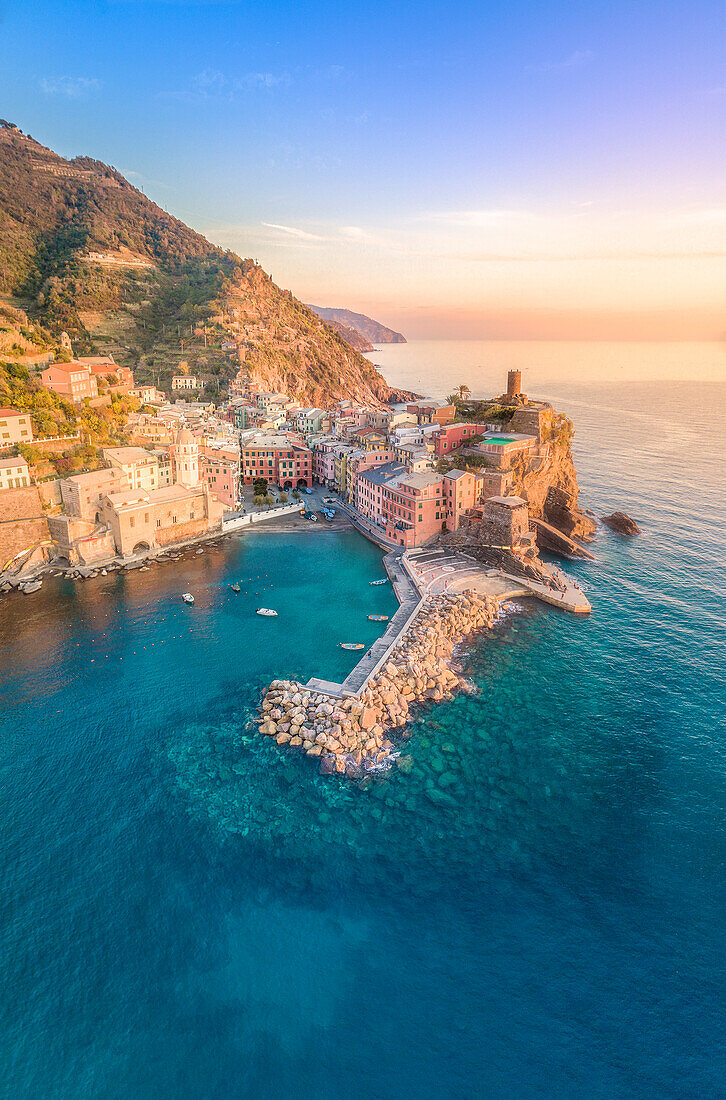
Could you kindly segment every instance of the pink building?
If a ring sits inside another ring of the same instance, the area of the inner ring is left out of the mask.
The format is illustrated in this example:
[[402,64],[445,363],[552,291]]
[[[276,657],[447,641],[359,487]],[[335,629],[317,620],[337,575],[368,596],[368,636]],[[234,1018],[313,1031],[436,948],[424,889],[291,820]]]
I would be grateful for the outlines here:
[[457,449],[471,437],[483,434],[486,430],[486,425],[482,424],[462,423],[457,423],[447,426],[443,426],[434,438],[435,455],[439,457],[449,454]]
[[199,471],[201,479],[208,487],[210,491],[222,504],[231,509],[235,508],[238,500],[238,484],[240,467],[239,462],[239,452],[203,447],[200,452],[199,459]]
[[376,468],[394,461],[395,457],[393,450],[378,450],[376,451],[357,451],[348,456],[346,467],[346,496],[348,501],[352,503],[356,498],[356,488],[358,477],[363,471]]
[[335,457],[334,448],[339,444],[333,440],[319,440],[313,446],[313,477],[319,483],[324,485],[333,486],[335,482]]
[[351,498],[357,511],[366,518],[383,527],[385,526],[384,498],[384,488],[389,480],[399,474],[405,474],[406,468],[402,465],[394,462],[390,462],[382,466],[365,469],[359,474],[356,480],[355,495]]
[[407,548],[421,545],[446,526],[446,503],[442,474],[431,471],[425,473],[407,474],[393,478],[383,487],[383,502],[386,534],[389,539]]
[[462,516],[477,504],[480,494],[482,477],[467,471],[451,470],[443,477],[444,487],[444,497],[446,505],[446,526],[449,531],[457,531]]

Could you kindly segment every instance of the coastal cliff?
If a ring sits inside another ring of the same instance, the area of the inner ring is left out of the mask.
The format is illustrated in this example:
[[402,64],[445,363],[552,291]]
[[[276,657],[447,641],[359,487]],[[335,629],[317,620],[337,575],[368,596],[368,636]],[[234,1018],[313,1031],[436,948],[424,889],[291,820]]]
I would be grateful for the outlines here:
[[217,311],[210,319],[216,324],[226,324],[236,349],[233,354],[252,380],[267,390],[286,393],[312,406],[328,407],[333,400],[351,399],[374,405],[408,398],[408,392],[390,388],[377,369],[309,308],[297,300],[290,292],[279,289],[262,269],[251,261],[244,261],[223,284],[216,302]]
[[346,309],[310,305],[309,308],[329,324],[341,327],[348,331],[352,331],[369,346],[359,350],[371,350],[374,344],[406,343],[405,337],[400,333],[365,315]]
[[[578,507],[579,489],[572,451],[573,425],[571,420],[562,413],[554,413],[549,421],[542,420],[540,449],[545,453],[532,457],[525,453],[517,456],[512,460],[513,483],[512,492],[527,501],[532,519],[540,519],[575,542],[592,540],[595,532],[595,522]],[[509,426],[514,432],[520,429],[516,412]]]

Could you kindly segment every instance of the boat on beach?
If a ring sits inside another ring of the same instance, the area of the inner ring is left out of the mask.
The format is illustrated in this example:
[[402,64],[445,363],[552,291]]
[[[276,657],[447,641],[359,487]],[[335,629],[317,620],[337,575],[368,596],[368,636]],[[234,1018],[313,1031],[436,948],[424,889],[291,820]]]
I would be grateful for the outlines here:
[[277,611],[272,609],[266,608],[256,608],[256,614],[267,617],[273,617],[278,615]]
[[182,594],[182,599],[185,603],[190,604],[194,604],[194,597],[191,593],[187,592]]
[[339,646],[345,650],[361,650],[365,648],[363,643],[339,643]]
[[367,616],[370,621],[382,622],[388,621],[389,616],[385,615],[372,614]]
[[382,579],[376,579],[368,583],[372,586],[376,586],[383,585],[389,582],[387,578]]

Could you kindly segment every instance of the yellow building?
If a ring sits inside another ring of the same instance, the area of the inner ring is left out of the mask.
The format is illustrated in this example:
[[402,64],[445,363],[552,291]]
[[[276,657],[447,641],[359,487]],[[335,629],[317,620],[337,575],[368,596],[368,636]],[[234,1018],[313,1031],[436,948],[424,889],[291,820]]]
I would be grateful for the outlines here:
[[0,450],[16,443],[29,443],[33,442],[33,437],[30,414],[7,407],[2,407],[0,411]]
[[158,462],[156,456],[141,447],[121,447],[119,448],[104,448],[103,453],[104,458],[110,463],[111,467],[121,470],[126,477],[128,487],[134,489],[153,490],[159,488],[159,475]]
[[29,487],[30,483],[29,469],[27,461],[24,458],[18,457],[16,458],[10,458],[0,459],[0,490]]

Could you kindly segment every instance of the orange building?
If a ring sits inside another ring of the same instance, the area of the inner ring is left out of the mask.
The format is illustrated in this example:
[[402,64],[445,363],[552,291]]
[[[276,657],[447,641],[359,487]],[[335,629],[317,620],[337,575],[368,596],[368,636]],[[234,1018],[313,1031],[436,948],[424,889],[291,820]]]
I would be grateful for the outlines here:
[[95,399],[98,395],[98,388],[96,379],[90,368],[75,362],[53,364],[41,372],[42,384],[51,391],[74,402],[79,403],[87,398]]
[[445,527],[446,519],[446,499],[444,494],[443,479],[441,474],[432,471],[423,473],[402,475],[391,478],[382,490],[384,518],[386,534],[389,539],[405,547],[419,546]]

